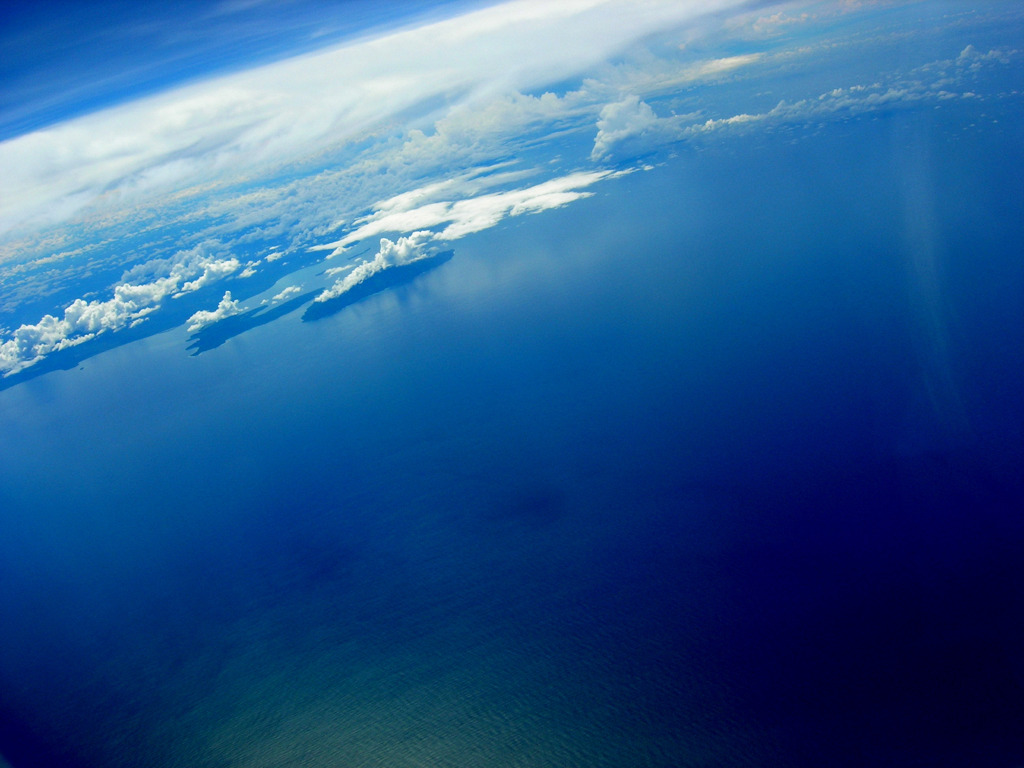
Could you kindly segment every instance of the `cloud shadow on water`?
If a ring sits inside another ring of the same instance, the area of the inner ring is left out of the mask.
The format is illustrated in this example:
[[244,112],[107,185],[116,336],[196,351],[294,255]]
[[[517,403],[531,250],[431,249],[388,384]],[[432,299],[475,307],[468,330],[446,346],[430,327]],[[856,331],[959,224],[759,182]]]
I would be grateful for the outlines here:
[[30,366],[0,379],[0,391],[51,372],[61,370],[72,370],[95,356],[142,339],[147,338],[183,325],[197,311],[207,308],[221,286],[217,285],[187,294],[163,303],[156,312],[146,317],[145,321],[135,326],[104,332],[82,343],[54,351]]
[[[62,349],[52,351],[33,364],[17,372],[0,377],[0,391],[54,371],[71,370],[83,364],[91,358],[122,346],[168,331],[186,324],[194,313],[201,310],[209,310],[228,286],[236,298],[242,302],[271,288],[285,276],[308,265],[300,258],[288,257],[268,264],[253,277],[239,280],[235,276],[227,281],[218,281],[197,290],[166,299],[153,307],[157,310],[148,315],[137,325],[104,331],[92,338]],[[57,315],[64,315],[62,310]]]
[[455,251],[449,250],[430,257],[423,258],[408,264],[392,267],[372,275],[336,298],[321,302],[315,302],[308,307],[302,317],[303,322],[315,321],[335,314],[347,307],[373,295],[411,282],[416,278],[450,260]]
[[192,353],[193,357],[220,346],[228,340],[245,332],[278,319],[296,310],[304,304],[311,301],[319,291],[310,291],[272,307],[260,306],[237,315],[229,316],[201,329],[193,334],[187,347]]
[[[55,351],[35,364],[7,377],[0,377],[0,391],[17,384],[57,370],[71,370],[96,355],[184,324],[193,313],[208,306],[215,289],[205,289],[168,302],[139,326],[102,334],[82,344]],[[374,294],[409,283],[419,276],[450,260],[455,252],[451,250],[407,264],[392,267],[372,276],[335,299],[312,303],[301,318],[307,322],[330,316],[355,303]],[[260,306],[223,319],[192,334],[187,349],[195,356],[219,347],[231,338],[285,316],[311,301],[320,291],[315,289],[272,307]]]

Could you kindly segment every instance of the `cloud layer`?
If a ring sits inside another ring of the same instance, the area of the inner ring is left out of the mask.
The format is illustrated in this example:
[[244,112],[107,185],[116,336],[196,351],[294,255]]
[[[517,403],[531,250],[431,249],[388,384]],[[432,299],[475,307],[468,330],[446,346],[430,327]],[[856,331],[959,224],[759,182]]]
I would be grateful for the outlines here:
[[5,202],[0,218],[0,234],[23,227],[56,223],[96,206],[120,205],[122,201],[204,184],[220,184],[315,157],[328,148],[371,135],[401,115],[430,113],[431,104],[472,105],[501,92],[525,91],[575,75],[648,34],[676,26],[701,15],[742,4],[740,0],[647,0],[641,5],[625,0],[516,0],[451,19],[347,45],[184,88],[82,118],[0,143],[0,196]]

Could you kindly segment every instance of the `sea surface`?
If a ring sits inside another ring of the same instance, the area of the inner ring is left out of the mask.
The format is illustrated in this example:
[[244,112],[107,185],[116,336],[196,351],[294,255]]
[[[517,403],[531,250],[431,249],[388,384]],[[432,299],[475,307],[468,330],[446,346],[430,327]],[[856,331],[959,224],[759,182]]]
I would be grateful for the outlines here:
[[184,328],[152,336],[0,392],[0,752],[14,768],[33,766],[352,766],[580,766],[1020,766],[1024,760],[1024,279],[1020,128],[1003,122],[964,132],[961,116],[904,112],[706,147],[684,146],[674,156],[595,188],[594,197],[459,240],[450,261],[327,317],[303,323],[300,310],[192,356]]

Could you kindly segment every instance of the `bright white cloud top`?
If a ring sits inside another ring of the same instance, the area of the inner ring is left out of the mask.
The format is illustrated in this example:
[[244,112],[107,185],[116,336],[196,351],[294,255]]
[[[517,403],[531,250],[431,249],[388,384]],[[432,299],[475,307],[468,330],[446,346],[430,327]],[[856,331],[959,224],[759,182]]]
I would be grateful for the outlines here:
[[431,202],[436,198],[456,191],[454,184],[441,184],[415,190],[376,204],[374,213],[358,220],[359,226],[339,241],[317,246],[313,250],[331,250],[331,256],[341,254],[349,244],[387,232],[402,232],[439,227],[444,228],[435,233],[422,233],[441,240],[453,240],[490,228],[506,217],[539,212],[563,206],[592,194],[581,190],[615,174],[610,170],[590,172],[579,172],[526,187],[488,194]]
[[196,332],[225,318],[242,313],[243,309],[238,301],[232,299],[230,290],[226,292],[215,310],[199,310],[189,318],[187,328],[188,332]]
[[0,372],[15,373],[37,362],[53,352],[83,343],[106,331],[114,331],[143,322],[166,297],[177,298],[197,290],[236,271],[240,265],[236,258],[222,258],[212,252],[217,243],[207,243],[202,246],[177,254],[171,261],[155,261],[141,265],[126,273],[122,282],[115,287],[113,297],[105,301],[77,299],[65,309],[62,318],[47,314],[38,323],[21,325],[0,347]]
[[424,247],[431,237],[431,233],[426,231],[418,231],[407,237],[400,237],[397,243],[385,238],[381,238],[379,250],[373,259],[360,264],[334,283],[331,287],[316,296],[315,302],[325,302],[338,297],[377,274],[390,268],[407,265],[430,257],[432,253]]
[[738,0],[565,0],[555,3],[538,0],[518,0],[446,20],[203,83],[85,117],[0,144],[0,165],[5,171],[0,193],[5,202],[0,219],[0,233],[21,226],[55,223],[98,203],[179,189],[199,183],[218,183],[227,176],[259,172],[312,157],[331,146],[373,134],[403,113],[435,99],[449,108],[468,109],[498,94],[527,90],[571,77],[651,33],[677,26],[696,17],[741,4]]
[[[314,259],[341,258],[361,240],[383,243],[376,257],[327,270],[333,285],[314,286],[322,300],[434,242],[454,241],[489,228],[510,217],[556,209],[593,195],[596,187],[632,169],[644,154],[749,131],[838,119],[919,103],[974,99],[978,73],[1019,60],[1019,51],[968,46],[940,58],[840,82],[812,83],[799,93],[764,93],[745,88],[746,101],[737,101],[727,85],[745,79],[815,71],[821,51],[814,36],[817,27],[852,12],[869,13],[871,5],[841,2],[766,4],[732,0],[516,0],[165,92],[0,143],[0,308],[8,311],[0,341],[0,374],[11,376],[62,350],[146,321],[169,302],[202,291],[206,308],[224,294],[216,310],[198,309],[184,323],[192,333],[236,311],[246,299]],[[100,272],[113,276],[32,317],[18,316],[19,305],[75,285]],[[872,45],[873,38],[852,37],[844,45]]]

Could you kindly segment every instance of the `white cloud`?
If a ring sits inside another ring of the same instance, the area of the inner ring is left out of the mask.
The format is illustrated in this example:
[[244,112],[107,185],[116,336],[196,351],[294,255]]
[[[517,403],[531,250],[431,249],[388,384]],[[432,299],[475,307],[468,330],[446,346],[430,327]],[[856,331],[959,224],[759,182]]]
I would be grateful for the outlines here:
[[707,60],[683,69],[686,78],[692,80],[705,79],[734,71],[762,60],[763,55],[759,53],[753,53]]
[[548,92],[534,96],[515,90],[480,95],[476,100],[456,105],[450,112],[434,122],[431,130],[411,129],[402,144],[389,157],[386,153],[380,160],[389,165],[434,168],[446,168],[485,163],[492,160],[495,146],[513,141],[539,128],[548,131],[564,127],[563,122],[589,114],[595,109],[586,91],[571,91],[561,96]]
[[222,244],[215,240],[207,240],[192,248],[181,251],[166,259],[154,259],[135,266],[122,275],[121,282],[140,286],[149,285],[143,281],[149,280],[154,285],[173,286],[160,296],[171,294],[184,294],[201,288],[238,270],[241,265],[237,258],[226,253]]
[[782,109],[778,106],[769,113],[755,114],[741,113],[727,118],[713,119],[709,118],[705,122],[693,125],[688,130],[689,133],[704,133],[730,127],[739,126],[750,123],[759,122],[767,119],[771,116],[782,113]]
[[213,260],[204,264],[202,274],[195,279],[184,283],[175,297],[198,290],[238,270],[241,265],[237,258],[233,257],[229,259]]
[[372,260],[362,262],[343,278],[339,279],[330,287],[316,297],[315,302],[324,302],[340,296],[372,276],[387,269],[411,263],[434,255],[423,246],[431,239],[431,233],[426,231],[417,231],[406,237],[400,237],[397,243],[385,238],[380,239],[380,249]]
[[219,184],[317,156],[325,150],[367,136],[425,104],[471,105],[490,102],[497,94],[524,91],[573,76],[646,36],[713,12],[742,4],[740,0],[565,0],[514,0],[451,18],[200,83],[90,115],[0,143],[0,197],[6,202],[0,217],[0,232],[52,223],[96,209],[122,206],[125,201],[212,182]]
[[87,341],[102,333],[135,326],[158,308],[161,301],[168,296],[176,297],[195,290],[227,275],[238,269],[240,263],[234,258],[221,258],[222,254],[210,252],[217,244],[205,243],[192,249],[180,252],[170,259],[155,260],[135,267],[124,274],[121,282],[113,288],[113,297],[104,301],[77,299],[66,307],[61,318],[47,314],[37,323],[23,324],[13,332],[8,340],[0,344],[0,374],[6,376],[33,365],[52,353]]
[[[0,349],[0,374],[19,370],[51,352],[144,321],[163,301],[229,277],[250,275],[258,262],[241,264],[231,251],[299,261],[311,247],[339,254],[357,240],[412,234],[415,244],[457,238],[494,226],[510,216],[549,210],[589,196],[591,184],[614,175],[604,170],[566,174],[565,168],[622,156],[663,142],[712,137],[800,121],[834,119],[931,99],[936,102],[986,93],[974,72],[1020,55],[1016,50],[963,48],[957,57],[879,78],[880,83],[835,88],[818,95],[777,104],[735,101],[736,88],[714,108],[718,84],[753,69],[793,67],[812,58],[793,46],[751,53],[691,59],[694,24],[653,42],[644,36],[665,33],[707,12],[746,5],[744,35],[760,19],[764,31],[820,21],[736,0],[569,0],[557,3],[516,0],[438,23],[361,41],[228,77],[207,81],[0,143],[0,267],[24,258],[28,242],[37,264],[52,258],[63,268],[82,247],[81,231],[106,249],[128,230],[142,253],[163,255],[179,245],[159,245],[132,228],[138,220],[167,221],[201,245],[131,268],[105,301],[80,299],[61,312],[7,333]],[[537,147],[555,137],[561,156],[538,159]],[[359,265],[327,270],[331,278],[353,279]],[[574,91],[541,92],[583,74]],[[740,51],[733,28],[724,52]],[[69,222],[37,233],[31,228],[46,222]],[[19,241],[1,234],[19,228]],[[72,284],[70,270],[59,277]]]
[[759,35],[770,35],[777,34],[787,27],[804,24],[815,17],[806,12],[801,13],[798,15],[790,15],[782,11],[757,18],[751,26],[753,31]]
[[302,291],[300,286],[293,285],[285,288],[279,293],[272,297],[272,302],[280,302],[299,294]]
[[15,330],[9,339],[0,345],[0,370],[5,376],[19,371],[37,362],[53,352],[82,343],[107,330],[118,330],[136,322],[154,310],[154,303],[165,294],[166,282],[144,286],[120,285],[115,288],[114,297],[106,301],[86,301],[78,298],[64,310],[63,316],[59,318],[48,314],[35,324],[24,324]]
[[638,136],[657,124],[658,119],[651,107],[634,95],[629,95],[621,101],[606,105],[601,111],[597,125],[598,131],[591,154],[591,159],[598,160],[605,158],[610,152],[612,146],[628,137]]
[[356,223],[360,225],[340,240],[315,247],[316,250],[329,250],[339,253],[351,243],[384,233],[426,230],[445,226],[440,232],[430,233],[437,240],[452,240],[492,227],[506,217],[538,212],[559,207],[592,194],[581,190],[614,174],[611,170],[572,173],[528,187],[455,200],[429,201],[451,189],[449,184],[435,184],[377,203],[375,212]]
[[194,333],[227,317],[239,314],[243,311],[238,300],[232,300],[230,291],[226,291],[216,309],[211,311],[205,310],[196,311],[188,320],[187,332]]
[[334,276],[353,269],[355,265],[351,264],[327,269],[325,272],[328,276]]
[[632,58],[600,71],[600,78],[587,78],[580,92],[566,95],[575,95],[580,102],[589,98],[605,104],[628,95],[636,95],[642,98],[651,98],[661,95],[674,94],[690,86],[707,83],[719,83],[768,58],[764,53],[747,53],[688,62],[685,54],[654,57],[649,55]]
[[981,52],[974,45],[969,44],[961,51],[956,60],[957,64],[962,67],[966,67],[974,71],[978,71],[985,62],[997,62],[1003,64],[1008,64],[1013,56],[1019,52],[1017,50],[1003,49],[993,49],[986,52]]

